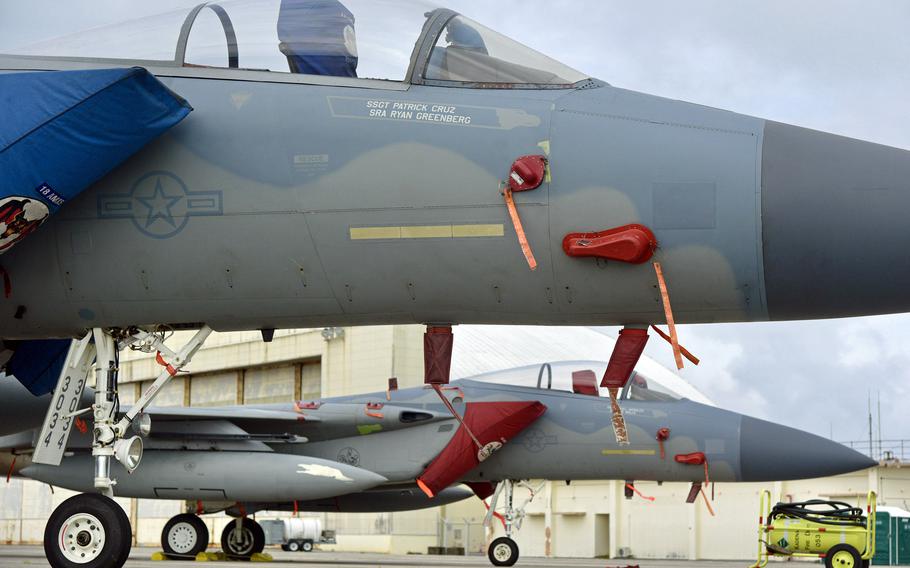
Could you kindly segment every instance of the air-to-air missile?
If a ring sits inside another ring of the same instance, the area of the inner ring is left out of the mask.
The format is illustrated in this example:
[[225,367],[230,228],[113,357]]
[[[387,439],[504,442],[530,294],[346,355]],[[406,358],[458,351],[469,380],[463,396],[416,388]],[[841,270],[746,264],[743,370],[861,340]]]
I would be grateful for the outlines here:
[[[94,488],[112,494],[111,458],[130,454],[126,429],[171,376],[187,365],[211,330],[260,330],[268,341],[276,328],[397,323],[427,323],[427,383],[446,384],[452,341],[449,325],[464,323],[626,325],[600,385],[615,393],[627,386],[651,324],[666,322],[679,367],[684,354],[672,324],[841,317],[906,311],[910,265],[901,262],[910,194],[910,152],[610,86],[510,40],[456,12],[409,1],[236,1],[203,3],[192,9],[49,40],[0,56],[0,115],[0,363],[36,395],[52,392],[62,411],[46,415],[41,439],[56,440],[33,459],[51,465],[60,462],[84,386],[95,370]],[[127,347],[159,353],[163,375],[131,415],[116,417],[116,352]],[[168,349],[163,340],[171,329],[201,330],[183,349]],[[52,560],[54,566],[71,566],[65,555]]]
[[[474,493],[484,499],[512,489],[512,479],[581,480],[602,479],[692,482],[695,497],[706,483],[787,480],[835,475],[869,467],[875,462],[845,446],[805,432],[686,399],[657,378],[637,373],[617,398],[624,418],[625,443],[620,443],[609,393],[597,386],[597,374],[604,371],[608,363],[585,361],[553,364],[520,368],[454,381],[443,392],[458,415],[454,416],[431,388],[421,387],[284,404],[214,408],[149,408],[153,426],[146,439],[141,466],[129,476],[119,462],[115,467],[117,496],[198,501],[200,512],[226,511],[236,517],[262,510],[361,512],[409,510],[440,505],[467,498]],[[92,492],[91,434],[77,432],[68,446],[73,453],[58,466],[31,463],[26,454],[12,467],[15,474],[77,491]],[[168,523],[161,537],[167,555],[189,557],[204,551],[209,538],[174,540],[187,527]],[[13,453],[42,443],[34,429],[0,455],[0,465],[7,467]],[[32,397],[16,381],[0,381],[3,401]],[[230,543],[234,525],[228,525],[221,543]],[[242,530],[258,531],[255,521],[246,519]],[[243,549],[227,548],[229,554],[243,556]],[[60,529],[52,517],[48,531]]]

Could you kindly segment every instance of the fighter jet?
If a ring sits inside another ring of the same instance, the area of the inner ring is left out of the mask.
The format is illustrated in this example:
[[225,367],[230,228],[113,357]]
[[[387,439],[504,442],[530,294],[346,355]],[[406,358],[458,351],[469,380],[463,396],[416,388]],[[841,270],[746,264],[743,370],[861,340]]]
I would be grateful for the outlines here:
[[[231,556],[244,557],[263,550],[263,530],[248,515],[261,510],[361,512],[409,510],[445,504],[472,496],[465,483],[482,499],[501,497],[508,505],[515,480],[538,479],[564,480],[619,479],[633,487],[634,480],[693,482],[693,499],[706,483],[781,480],[828,476],[870,467],[876,463],[846,446],[804,432],[679,397],[670,384],[637,372],[619,397],[629,444],[616,443],[611,397],[596,384],[607,362],[583,361],[543,364],[490,373],[452,382],[445,390],[445,404],[428,388],[420,387],[294,403],[213,408],[149,408],[152,430],[146,434],[142,465],[129,476],[118,463],[116,495],[152,499],[180,499],[195,502],[194,514],[177,515],[165,525],[160,539],[165,553],[174,558],[189,558],[205,550],[210,536],[195,514],[223,511],[242,520],[228,525],[221,537],[222,548]],[[37,430],[0,440],[0,465],[16,475],[83,492],[92,492],[91,419],[76,434],[60,467],[32,463],[27,450],[42,443]],[[97,533],[71,524],[79,506],[63,504],[47,522],[48,543],[47,555],[54,567],[75,556],[104,556],[121,544],[111,538],[99,544]],[[490,558],[495,565],[512,565],[518,558],[518,547],[512,539],[512,521],[521,516],[506,504],[506,535],[490,545]],[[33,397],[14,380],[0,381],[0,400],[29,400]],[[20,426],[40,426],[40,417]]]
[[[555,61],[453,11],[406,0],[238,0],[202,3],[194,8],[47,41],[0,56],[0,284],[0,362],[35,394],[53,393],[61,411],[47,413],[35,462],[60,464],[76,415],[93,413],[94,487],[112,494],[111,461],[130,454],[129,428],[169,378],[185,367],[211,330],[261,330],[266,341],[276,328],[399,323],[426,323],[427,384],[447,384],[453,323],[614,324],[626,326],[600,384],[615,393],[626,387],[648,339],[647,326],[665,322],[679,367],[684,359],[673,323],[784,320],[906,311],[910,269],[901,259],[906,226],[899,213],[909,206],[910,152],[618,88]],[[163,374],[128,414],[117,415],[117,354],[126,347],[157,353]],[[164,345],[172,329],[200,330],[183,348]],[[96,397],[91,410],[78,404],[93,371]]]

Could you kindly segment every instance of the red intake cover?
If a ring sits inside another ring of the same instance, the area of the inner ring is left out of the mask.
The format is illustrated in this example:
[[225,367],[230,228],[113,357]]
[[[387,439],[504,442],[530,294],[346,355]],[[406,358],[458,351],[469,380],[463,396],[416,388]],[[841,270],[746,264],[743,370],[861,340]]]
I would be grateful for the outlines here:
[[545,176],[547,162],[545,157],[537,155],[530,155],[518,158],[512,165],[508,179],[509,187],[515,192],[525,191],[534,189],[538,187],[543,183]]
[[641,356],[649,338],[647,330],[624,328],[620,332],[601,383],[602,388],[620,389],[624,388]]
[[[482,445],[495,441],[505,443],[525,429],[546,411],[546,406],[538,401],[499,401],[466,403],[463,419]],[[464,474],[476,467],[479,463],[477,447],[463,426],[459,427],[450,442],[417,479],[418,486],[431,498],[441,490],[460,480]]]
[[645,226],[636,224],[628,225],[595,233],[572,233],[565,236],[563,242],[563,249],[568,256],[577,257],[594,257],[636,264],[647,262],[652,256],[658,244],[653,232]]

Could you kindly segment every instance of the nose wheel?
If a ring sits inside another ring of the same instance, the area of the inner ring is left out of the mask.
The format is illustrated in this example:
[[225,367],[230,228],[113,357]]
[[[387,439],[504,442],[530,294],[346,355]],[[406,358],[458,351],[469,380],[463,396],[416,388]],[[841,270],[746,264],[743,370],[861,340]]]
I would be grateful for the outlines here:
[[122,508],[110,498],[97,494],[81,494],[66,500],[53,512],[47,523],[44,536],[44,547],[47,559],[52,568],[121,568],[127,560],[131,548],[132,532],[129,520]]
[[519,557],[519,551],[517,543],[509,537],[500,537],[493,540],[488,547],[488,557],[491,563],[495,566],[511,566],[515,564]]

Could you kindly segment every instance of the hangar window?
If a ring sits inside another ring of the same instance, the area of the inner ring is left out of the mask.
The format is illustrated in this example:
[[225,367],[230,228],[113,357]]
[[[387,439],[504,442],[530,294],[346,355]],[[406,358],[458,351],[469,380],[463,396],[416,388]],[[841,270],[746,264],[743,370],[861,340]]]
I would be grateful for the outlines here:
[[536,51],[463,16],[454,16],[446,24],[430,54],[424,77],[429,80],[463,83],[478,83],[488,85],[524,85],[570,86],[587,78],[585,75]]

